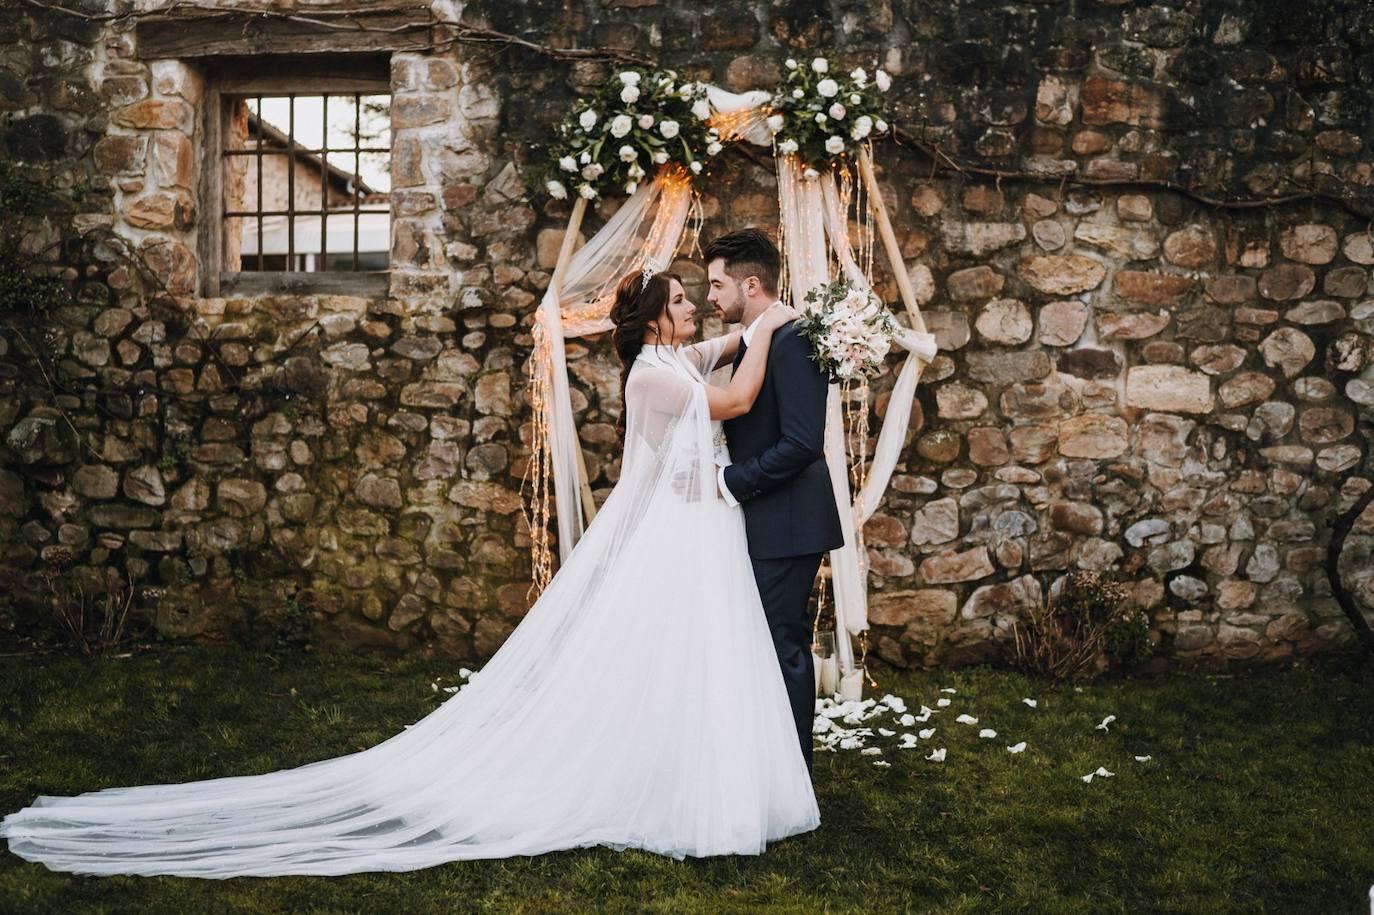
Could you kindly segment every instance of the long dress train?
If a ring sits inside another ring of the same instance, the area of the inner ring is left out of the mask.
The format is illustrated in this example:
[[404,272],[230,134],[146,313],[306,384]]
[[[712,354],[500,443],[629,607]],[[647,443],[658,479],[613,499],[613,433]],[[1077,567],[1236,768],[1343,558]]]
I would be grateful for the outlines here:
[[679,349],[648,347],[631,370],[626,398],[628,427],[621,479],[568,561],[486,667],[431,714],[365,751],[265,774],[94,791],[73,797],[45,796],[0,822],[11,852],[56,870],[88,874],[171,874],[212,878],[412,870],[454,860],[529,855],[584,846],[635,847],[674,857],[762,853],[766,843],[816,828],[820,817],[749,563],[741,514],[718,498],[704,376],[722,351],[718,340]]

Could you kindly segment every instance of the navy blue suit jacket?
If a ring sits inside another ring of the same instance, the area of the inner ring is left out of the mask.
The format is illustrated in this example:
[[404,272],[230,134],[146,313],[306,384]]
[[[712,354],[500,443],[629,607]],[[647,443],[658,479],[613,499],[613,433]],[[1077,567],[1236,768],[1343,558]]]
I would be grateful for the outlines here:
[[[750,556],[754,559],[775,559],[821,553],[843,546],[843,534],[823,449],[828,378],[811,358],[809,345],[790,323],[773,332],[762,388],[750,412],[722,423],[733,463],[724,469],[725,485],[741,504],[744,514]],[[747,349],[741,344],[734,364],[736,368]]]

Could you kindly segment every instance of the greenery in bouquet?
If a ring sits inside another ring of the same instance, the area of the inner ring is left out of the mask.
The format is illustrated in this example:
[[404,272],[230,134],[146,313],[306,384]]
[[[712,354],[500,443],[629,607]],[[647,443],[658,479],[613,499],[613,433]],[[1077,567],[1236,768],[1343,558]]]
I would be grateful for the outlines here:
[[772,102],[773,113],[768,120],[779,153],[798,156],[808,169],[815,171],[839,157],[851,153],[870,138],[885,134],[890,129],[886,114],[885,94],[891,86],[891,78],[883,69],[876,69],[872,75],[862,68],[856,68],[847,75],[831,73],[829,61],[823,57],[816,57],[808,63],[789,58],[785,63],[786,75]]
[[601,90],[579,101],[557,129],[556,137],[549,147],[551,161],[541,176],[543,190],[557,200],[575,194],[592,201],[612,190],[633,194],[641,181],[669,162],[677,165],[694,178],[704,175],[706,162],[723,149],[718,131],[707,124],[712,112],[703,83],[679,82],[675,70],[649,71],[630,69],[615,73]]
[[836,383],[872,377],[880,371],[898,329],[898,323],[881,300],[869,290],[862,288],[844,279],[810,289],[805,298],[808,307],[795,323],[796,331],[810,343],[812,358]]

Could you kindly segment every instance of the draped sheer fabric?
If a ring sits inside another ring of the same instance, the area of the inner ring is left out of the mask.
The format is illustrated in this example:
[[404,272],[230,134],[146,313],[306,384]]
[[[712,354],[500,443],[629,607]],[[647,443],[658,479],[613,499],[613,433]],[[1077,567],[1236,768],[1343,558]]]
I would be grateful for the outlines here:
[[57,870],[89,874],[171,874],[212,878],[412,870],[454,860],[528,855],[584,846],[635,847],[674,857],[761,853],[769,842],[817,827],[819,814],[747,555],[742,515],[718,497],[712,433],[703,379],[721,355],[719,340],[683,349],[650,348],[637,359],[627,384],[627,433],[621,478],[577,548],[500,650],[466,686],[421,720],[368,750],[272,773],[96,791],[72,797],[44,796],[0,823],[12,852]]

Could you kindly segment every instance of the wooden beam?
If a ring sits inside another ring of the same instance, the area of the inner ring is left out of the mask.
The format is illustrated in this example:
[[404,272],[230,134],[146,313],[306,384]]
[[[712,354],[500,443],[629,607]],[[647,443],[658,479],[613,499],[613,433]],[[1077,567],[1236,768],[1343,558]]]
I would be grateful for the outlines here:
[[909,316],[913,330],[924,333],[926,329],[901,253],[900,248],[891,225],[884,200],[877,182],[868,148],[860,147],[858,161],[861,177],[866,187],[882,241],[902,299]]
[[290,15],[269,15],[247,11],[188,12],[139,18],[135,26],[135,54],[142,59],[213,57],[228,55],[303,54],[374,51],[421,50],[434,46],[432,13],[425,7],[400,10],[359,10],[343,12],[304,9]]
[[382,298],[387,296],[389,288],[389,273],[385,271],[253,271],[231,272],[220,272],[220,294],[224,296],[268,294],[338,294]]

